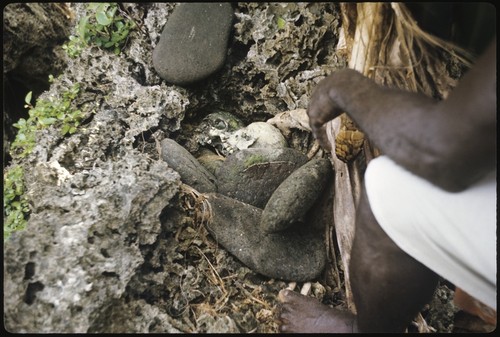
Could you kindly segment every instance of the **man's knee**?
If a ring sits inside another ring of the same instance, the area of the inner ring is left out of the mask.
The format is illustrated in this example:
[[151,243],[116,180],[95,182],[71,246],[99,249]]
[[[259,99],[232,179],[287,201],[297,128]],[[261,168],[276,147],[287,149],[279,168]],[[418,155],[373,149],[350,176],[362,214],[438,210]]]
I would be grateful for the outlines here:
[[400,250],[385,232],[377,221],[371,209],[365,188],[364,188],[360,199],[358,205],[356,217],[356,225],[355,236],[353,246],[353,251],[355,246],[358,246],[356,248],[363,252],[370,251],[376,252],[382,249],[386,250],[395,251]]

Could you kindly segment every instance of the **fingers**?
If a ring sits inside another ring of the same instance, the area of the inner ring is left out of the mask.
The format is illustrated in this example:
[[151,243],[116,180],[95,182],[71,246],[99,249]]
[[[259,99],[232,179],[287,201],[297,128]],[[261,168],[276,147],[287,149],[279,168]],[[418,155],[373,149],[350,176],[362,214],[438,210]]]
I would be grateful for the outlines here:
[[323,125],[319,127],[315,127],[311,125],[311,128],[314,136],[317,140],[319,144],[324,150],[328,152],[332,152],[332,148],[327,136],[326,129],[326,124]]
[[330,77],[327,77],[318,84],[313,93],[307,112],[309,119],[309,123],[314,136],[318,141],[322,148],[331,153],[331,145],[327,137],[325,124],[329,121],[339,116],[342,112],[336,103],[330,98],[331,82]]

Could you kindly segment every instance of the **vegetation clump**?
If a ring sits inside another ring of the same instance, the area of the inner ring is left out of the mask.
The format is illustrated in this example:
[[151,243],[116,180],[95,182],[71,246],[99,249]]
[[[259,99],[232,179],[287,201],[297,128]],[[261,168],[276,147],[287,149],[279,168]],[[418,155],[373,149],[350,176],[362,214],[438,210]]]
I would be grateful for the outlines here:
[[24,229],[26,225],[29,214],[29,209],[28,202],[24,194],[25,190],[24,181],[24,171],[22,166],[15,166],[4,172],[4,241],[8,239],[13,231]]
[[[14,159],[20,159],[24,158],[31,153],[35,146],[36,142],[36,134],[38,131],[51,126],[59,128],[62,136],[75,133],[84,118],[82,111],[73,107],[72,103],[80,92],[80,85],[77,83],[70,88],[62,92],[61,97],[53,99],[37,99],[34,107],[31,103],[32,92],[28,93],[25,98],[25,107],[30,109],[28,119],[20,118],[18,122],[12,125],[18,129],[15,140],[11,143],[10,154]],[[24,172],[22,166],[13,166],[4,170],[4,241],[8,238],[13,231],[24,229],[26,225],[29,214],[29,210],[28,201],[25,195]],[[49,75],[49,81],[53,82],[53,77]]]
[[70,88],[62,93],[62,99],[37,99],[35,107],[31,103],[32,92],[28,93],[25,98],[25,107],[30,109],[28,119],[20,118],[18,122],[13,124],[15,128],[19,129],[15,139],[11,145],[11,154],[13,158],[24,158],[32,151],[35,145],[37,131],[52,125],[60,127],[62,135],[73,134],[82,121],[84,116],[81,110],[75,109],[71,106],[72,101],[77,97],[80,91],[80,85],[77,83]]
[[71,35],[68,42],[62,46],[69,56],[75,58],[79,56],[84,48],[90,45],[94,45],[105,49],[112,50],[116,55],[120,54],[121,50],[127,42],[130,31],[136,27],[134,21],[130,19],[126,19],[117,13],[120,9],[117,3],[90,3],[87,7],[88,11],[93,11],[95,15],[87,15],[81,18],[77,26],[76,35]]

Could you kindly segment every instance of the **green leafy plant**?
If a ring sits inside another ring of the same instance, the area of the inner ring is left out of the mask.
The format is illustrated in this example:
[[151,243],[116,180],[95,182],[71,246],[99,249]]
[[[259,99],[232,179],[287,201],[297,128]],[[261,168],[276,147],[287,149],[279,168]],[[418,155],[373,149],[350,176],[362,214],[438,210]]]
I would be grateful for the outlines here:
[[134,21],[125,18],[117,14],[119,8],[116,3],[90,3],[87,7],[88,11],[92,11],[96,14],[85,16],[80,19],[76,31],[76,35],[69,36],[69,41],[63,47],[69,56],[73,58],[79,56],[84,48],[92,44],[102,48],[112,50],[118,55],[126,43],[130,31],[136,27]]
[[31,105],[32,92],[28,93],[25,98],[25,107],[30,109],[28,119],[21,118],[18,122],[12,125],[18,129],[16,137],[11,146],[11,153],[12,157],[25,157],[34,149],[36,132],[51,125],[61,128],[62,135],[73,134],[77,129],[84,117],[82,111],[71,106],[72,101],[76,98],[80,90],[78,83],[62,93],[62,98],[53,100],[45,99],[38,99],[35,106]]
[[[62,135],[71,134],[77,131],[77,129],[84,117],[82,111],[74,108],[70,105],[79,94],[81,88],[77,82],[70,88],[63,91],[60,98],[54,99],[38,99],[35,106],[31,105],[32,96],[32,92],[28,93],[25,98],[25,108],[29,108],[29,117],[26,119],[22,118],[17,122],[12,125],[18,129],[16,137],[11,146],[11,156],[14,158],[24,158],[32,151],[35,145],[36,136],[36,132],[51,125],[54,127],[59,127]],[[24,229],[26,225],[29,214],[29,210],[28,201],[25,196],[24,171],[21,166],[15,166],[4,171],[4,241],[8,238],[13,231]],[[50,74],[48,82],[54,82],[54,77]]]
[[29,214],[29,209],[28,202],[24,194],[25,190],[24,181],[24,169],[20,166],[15,166],[3,172],[4,174],[4,241],[8,239],[12,232],[17,230],[21,230],[25,228]]

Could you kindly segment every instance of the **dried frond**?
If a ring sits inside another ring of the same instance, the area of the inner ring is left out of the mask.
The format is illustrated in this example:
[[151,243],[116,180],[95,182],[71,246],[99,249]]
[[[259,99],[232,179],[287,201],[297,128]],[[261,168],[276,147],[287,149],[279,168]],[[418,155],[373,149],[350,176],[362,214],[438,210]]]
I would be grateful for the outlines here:
[[446,54],[454,58],[465,67],[470,67],[473,56],[466,51],[450,42],[434,36],[422,30],[413,18],[408,8],[402,3],[346,3],[342,5],[343,16],[344,48],[350,52],[349,67],[357,70],[381,84],[417,92],[421,92],[434,97],[445,97],[450,88],[455,85],[453,80],[442,81],[442,77],[447,77],[444,65],[446,61],[444,58]]

